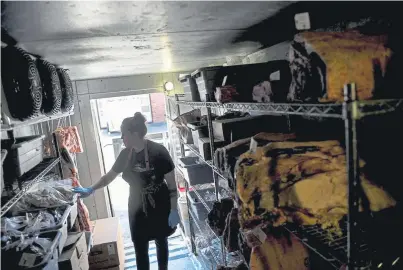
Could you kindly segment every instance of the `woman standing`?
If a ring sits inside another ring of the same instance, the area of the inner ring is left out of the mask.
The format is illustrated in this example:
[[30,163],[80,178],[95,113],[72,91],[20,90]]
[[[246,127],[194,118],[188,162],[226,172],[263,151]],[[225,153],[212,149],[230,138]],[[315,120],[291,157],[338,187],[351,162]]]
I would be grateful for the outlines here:
[[174,170],[174,165],[168,152],[164,146],[145,139],[145,136],[147,132],[146,119],[141,113],[137,112],[134,116],[124,119],[121,125],[122,138],[126,148],[121,151],[111,170],[92,186],[87,188],[75,188],[74,191],[81,194],[81,197],[85,197],[91,194],[97,189],[105,187],[109,184],[116,178],[118,174],[123,173],[122,177],[130,186],[129,204],[128,204],[131,235],[135,250],[136,256],[136,262],[138,270],[145,270],[149,269],[149,262],[148,249],[150,240],[155,240],[157,251],[158,266],[160,270],[165,270],[168,266],[168,244],[167,237],[174,232],[179,221],[179,215],[177,209],[177,195]]

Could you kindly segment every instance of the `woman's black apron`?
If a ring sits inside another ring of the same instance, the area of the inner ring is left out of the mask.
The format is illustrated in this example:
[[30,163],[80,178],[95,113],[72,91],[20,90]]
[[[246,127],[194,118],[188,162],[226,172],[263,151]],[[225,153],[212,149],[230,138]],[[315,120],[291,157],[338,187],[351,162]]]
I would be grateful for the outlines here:
[[131,153],[129,163],[123,173],[123,179],[129,183],[130,187],[129,204],[128,202],[130,228],[132,240],[139,239],[153,240],[160,238],[167,237],[175,232],[176,228],[171,228],[168,224],[168,218],[171,209],[169,191],[167,185],[164,181],[164,177],[155,175],[155,167],[159,164],[150,164],[147,141],[144,148],[144,154],[145,168],[138,163],[132,161],[133,156]]

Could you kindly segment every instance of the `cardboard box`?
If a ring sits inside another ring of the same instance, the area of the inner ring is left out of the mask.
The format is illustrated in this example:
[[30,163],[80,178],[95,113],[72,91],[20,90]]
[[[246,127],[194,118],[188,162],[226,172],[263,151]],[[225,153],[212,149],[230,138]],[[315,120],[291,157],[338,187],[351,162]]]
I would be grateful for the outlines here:
[[93,222],[94,227],[93,234],[93,246],[90,251],[89,258],[90,269],[105,269],[121,265],[124,265],[124,250],[122,234],[119,219],[120,218],[114,217],[113,218],[109,218],[97,220]]
[[87,248],[85,233],[79,232],[81,233],[69,233],[63,251],[58,260],[59,270],[88,270],[89,266]]

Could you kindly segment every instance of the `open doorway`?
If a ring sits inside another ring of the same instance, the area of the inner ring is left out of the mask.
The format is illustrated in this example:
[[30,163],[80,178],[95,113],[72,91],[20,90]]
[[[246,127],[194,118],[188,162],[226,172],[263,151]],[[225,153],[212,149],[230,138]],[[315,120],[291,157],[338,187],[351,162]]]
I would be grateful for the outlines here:
[[[120,152],[124,147],[120,131],[120,125],[124,118],[133,116],[135,112],[140,112],[147,118],[147,126],[148,132],[146,138],[166,146],[167,140],[167,125],[165,117],[165,97],[163,93],[152,93],[127,96],[113,97],[98,99],[91,101],[92,110],[95,112],[99,135],[105,171],[109,171],[113,165]],[[136,262],[134,250],[130,235],[130,230],[128,216],[128,207],[129,187],[127,183],[122,179],[120,174],[116,180],[111,183],[108,187],[111,208],[114,216],[119,217],[122,226],[125,250],[125,269],[136,269]],[[170,237],[169,241],[170,257],[169,262],[170,268],[185,269],[183,268],[193,269],[193,263],[189,258],[189,253],[185,242],[177,229],[177,233]],[[149,249],[150,259],[150,269],[158,269],[157,265],[155,245],[152,241]]]

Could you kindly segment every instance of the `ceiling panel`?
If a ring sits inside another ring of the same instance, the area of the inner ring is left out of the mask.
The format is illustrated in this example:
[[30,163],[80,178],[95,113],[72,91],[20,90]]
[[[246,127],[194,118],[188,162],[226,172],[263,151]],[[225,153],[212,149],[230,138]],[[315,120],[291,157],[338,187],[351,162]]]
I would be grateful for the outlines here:
[[53,2],[3,2],[4,7],[2,16],[4,28],[28,51],[41,55],[50,61],[70,69],[72,78],[78,79],[124,75],[141,73],[195,69],[204,65],[223,63],[226,56],[243,55],[256,51],[260,45],[256,43],[246,43],[232,44],[233,39],[244,29],[272,15],[281,8],[289,4],[289,2],[136,2],[97,1],[65,2]]

